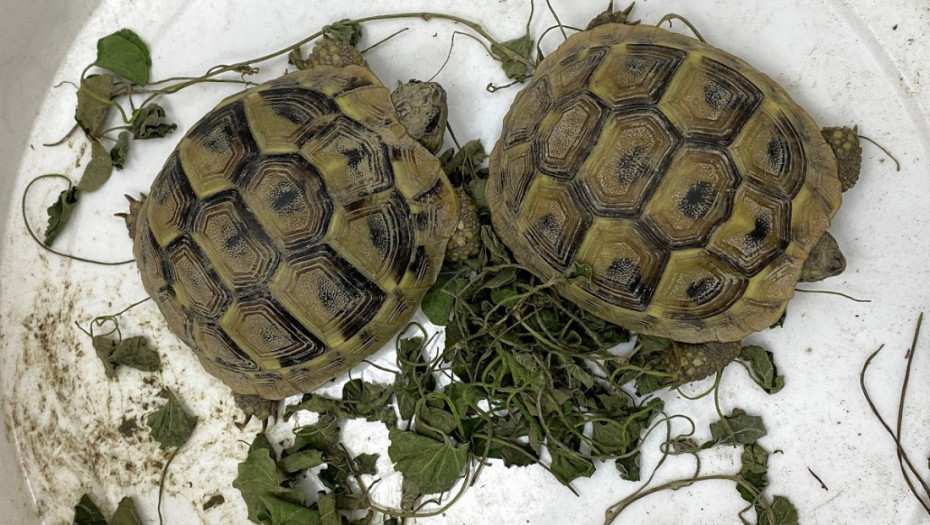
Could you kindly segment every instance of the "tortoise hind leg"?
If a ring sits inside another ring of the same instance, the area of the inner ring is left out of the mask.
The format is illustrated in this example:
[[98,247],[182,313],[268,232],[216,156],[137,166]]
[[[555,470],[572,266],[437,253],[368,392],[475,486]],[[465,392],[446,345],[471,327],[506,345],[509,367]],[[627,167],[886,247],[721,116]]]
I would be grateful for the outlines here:
[[822,135],[833,150],[837,160],[837,174],[841,183],[842,191],[846,191],[854,186],[858,180],[861,166],[861,159],[862,149],[860,144],[856,126],[852,128],[846,127],[828,127],[821,130]]
[[666,385],[670,390],[690,382],[699,380],[714,374],[722,370],[740,354],[741,341],[719,342],[714,341],[696,344],[684,343],[674,341],[660,353],[662,371],[669,374]]

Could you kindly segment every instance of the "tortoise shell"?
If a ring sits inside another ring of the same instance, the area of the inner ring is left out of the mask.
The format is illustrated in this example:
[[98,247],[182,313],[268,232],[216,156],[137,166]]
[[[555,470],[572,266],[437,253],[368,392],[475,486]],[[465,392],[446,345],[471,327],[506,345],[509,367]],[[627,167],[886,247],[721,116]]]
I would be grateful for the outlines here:
[[457,200],[437,158],[410,136],[399,122],[389,92],[368,68],[320,66],[290,74],[225,99],[185,135],[156,178],[135,220],[134,251],[145,288],[161,310],[170,329],[195,351],[205,369],[228,384],[235,392],[275,399],[311,390],[342,373],[385,344],[410,318],[439,271],[446,243],[457,221]]
[[772,325],[784,311],[807,255],[826,229],[841,200],[835,157],[813,120],[770,78],[734,56],[693,39],[645,25],[606,24],[571,36],[539,65],[529,84],[519,93],[504,120],[502,134],[491,155],[487,196],[495,229],[517,258],[543,279],[557,279],[586,264],[592,271],[590,279],[561,283],[556,288],[565,297],[599,317],[638,332],[691,343],[734,340]]

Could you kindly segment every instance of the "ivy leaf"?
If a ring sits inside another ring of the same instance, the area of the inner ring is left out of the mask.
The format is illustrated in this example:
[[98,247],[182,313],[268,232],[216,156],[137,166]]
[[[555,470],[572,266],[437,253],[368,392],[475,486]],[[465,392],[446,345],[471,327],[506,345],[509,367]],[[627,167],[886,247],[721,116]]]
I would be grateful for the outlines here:
[[359,473],[362,474],[375,475],[377,472],[377,468],[376,463],[379,457],[379,454],[373,454],[363,453],[354,457],[353,460]]
[[97,57],[93,65],[109,70],[138,85],[146,85],[149,81],[149,71],[152,63],[150,53],[147,46],[136,33],[128,29],[123,29],[100,39],[97,43]]
[[466,285],[467,281],[464,277],[458,276],[441,275],[434,284],[424,295],[421,305],[423,312],[430,321],[432,323],[439,326],[444,326],[448,324],[452,313],[455,297]]
[[299,70],[304,70],[313,67],[308,60],[304,58],[301,51],[299,47],[291,49],[288,55],[288,63],[295,66]]
[[503,307],[507,307],[512,306],[518,302],[518,297],[521,293],[515,289],[510,287],[505,288],[497,288],[492,290],[491,295],[492,302],[496,305]]
[[392,385],[384,385],[364,382],[360,379],[352,379],[344,385],[342,393],[343,402],[349,407],[355,417],[363,417],[370,421],[377,421],[381,411],[389,404],[394,393]]
[[109,153],[113,167],[120,170],[124,168],[127,159],[129,148],[129,132],[123,131],[119,135],[116,143]]
[[579,477],[588,477],[592,476],[595,470],[594,464],[589,460],[582,457],[570,454],[556,447],[552,447],[549,449],[552,459],[550,467],[555,474],[563,481],[567,483]]
[[83,494],[75,510],[74,525],[107,525],[107,522],[99,508],[90,498],[87,494]]
[[331,37],[344,42],[352,46],[357,45],[362,36],[362,28],[361,24],[346,20],[342,20],[324,28],[325,33]]
[[47,210],[48,220],[44,238],[44,246],[51,246],[54,241],[66,225],[74,208],[77,204],[79,199],[79,191],[76,186],[72,186],[60,193],[56,201]]
[[[740,475],[749,483],[761,492],[768,486],[767,474],[768,470],[768,462],[769,452],[760,445],[753,443],[745,446],[741,457],[741,466]],[[755,499],[752,493],[741,485],[737,485],[737,489],[743,499],[754,503]]]
[[177,128],[177,124],[164,122],[166,115],[164,108],[158,104],[150,103],[135,110],[130,120],[130,129],[135,139],[142,139],[161,138],[166,136]]
[[321,465],[325,463],[323,456],[323,452],[319,450],[303,450],[283,457],[278,461],[278,465],[281,470],[288,474],[294,473]]
[[501,65],[508,78],[522,79],[527,77],[529,72],[528,66],[522,62],[510,57],[506,52],[504,48],[525,59],[530,61],[530,53],[533,43],[528,33],[518,38],[497,44],[491,45],[491,53],[494,58],[502,63]]
[[333,493],[318,492],[317,506],[318,506],[321,525],[341,525],[341,519],[336,507],[336,497]]
[[637,482],[641,480],[641,469],[640,454],[636,453],[631,455],[623,456],[615,460],[615,466],[622,479],[630,481]]
[[798,511],[792,503],[785,496],[774,496],[772,503],[770,505],[773,511],[775,518],[775,523],[770,523],[767,514],[762,511],[757,505],[758,525],[799,525],[799,520]]
[[[268,507],[277,507],[275,500],[299,506],[303,503],[304,493],[300,488],[286,488],[282,486],[287,478],[278,468],[269,449],[262,447],[254,447],[249,453],[245,461],[238,465],[238,474],[232,485],[239,490],[247,506],[249,519],[257,522],[261,513],[270,516]],[[286,514],[281,511],[277,514]]]
[[717,444],[745,445],[753,443],[767,434],[762,418],[758,416],[749,415],[739,409],[734,409],[730,415],[710,425],[712,439],[705,447]]
[[751,345],[740,348],[739,359],[748,365],[750,376],[753,381],[769,394],[773,394],[779,391],[784,387],[785,381],[784,376],[780,376],[774,362],[773,354],[760,346]]
[[140,370],[150,372],[160,370],[160,358],[158,353],[148,345],[148,340],[143,336],[135,336],[118,341],[108,336],[93,336],[93,347],[104,365],[108,379],[116,376],[116,367],[120,365],[126,366]]
[[113,169],[113,163],[109,152],[98,141],[91,141],[91,159],[85,168],[84,172],[77,186],[78,190],[85,192],[93,192],[100,188],[111,176]]
[[84,130],[87,136],[93,139],[99,138],[102,134],[104,124],[111,104],[107,103],[113,96],[114,90],[114,79],[112,75],[106,74],[86,76],[81,82],[80,88],[77,92],[77,104],[75,114],[75,119],[80,127]]
[[126,496],[121,499],[109,525],[142,525],[142,521],[138,514],[135,503],[132,497]]
[[162,448],[184,446],[196,427],[197,417],[189,414],[183,409],[174,394],[169,389],[164,389],[161,393],[161,397],[166,397],[169,401],[160,409],[148,416],[147,423],[151,430],[152,437],[161,444]]
[[443,170],[454,185],[461,185],[468,181],[473,179],[478,170],[478,166],[488,158],[488,156],[480,140],[475,139],[467,142],[457,151],[452,155],[452,149],[447,150],[440,157]]
[[319,512],[310,509],[300,504],[276,497],[266,493],[256,496],[263,508],[257,514],[254,520],[269,525],[322,525]]
[[394,428],[389,431],[390,445],[387,452],[396,470],[400,472],[424,493],[429,494],[445,492],[450,489],[461,476],[468,457],[468,445],[464,443],[456,447],[447,441],[442,442],[407,431]]
[[335,417],[329,414],[322,414],[316,424],[303,426],[295,432],[295,443],[290,450],[297,451],[311,449],[328,453],[332,453],[337,450],[336,446],[339,442],[340,428],[338,421]]

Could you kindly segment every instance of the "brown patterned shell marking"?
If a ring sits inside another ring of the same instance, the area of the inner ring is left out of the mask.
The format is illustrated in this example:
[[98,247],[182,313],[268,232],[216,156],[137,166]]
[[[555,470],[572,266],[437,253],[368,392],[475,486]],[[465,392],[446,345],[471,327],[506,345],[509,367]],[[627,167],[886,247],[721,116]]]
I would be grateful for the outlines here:
[[398,120],[388,91],[366,67],[319,67],[291,74],[225,99],[189,131],[156,178],[136,220],[134,249],[146,291],[153,297],[173,331],[196,352],[206,370],[223,380],[236,392],[276,399],[313,389],[344,372],[384,345],[409,319],[439,271],[447,241],[457,221],[457,200],[436,158],[410,137]]
[[558,286],[559,293],[596,315],[640,333],[655,335],[690,343],[735,340],[775,323],[791,297],[804,260],[828,225],[841,200],[835,157],[812,119],[774,81],[736,57],[698,41],[654,27],[607,24],[572,36],[540,64],[530,83],[518,95],[504,121],[502,134],[492,153],[487,196],[496,230],[518,259],[545,280],[563,275],[576,265],[589,264],[593,271],[591,281]]

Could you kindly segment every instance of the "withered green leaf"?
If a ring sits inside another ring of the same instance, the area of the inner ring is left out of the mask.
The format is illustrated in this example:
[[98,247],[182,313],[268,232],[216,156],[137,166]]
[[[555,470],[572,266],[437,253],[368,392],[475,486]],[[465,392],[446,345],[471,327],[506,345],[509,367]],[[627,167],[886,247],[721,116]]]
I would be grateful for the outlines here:
[[281,470],[288,474],[315,467],[321,465],[326,462],[323,458],[323,452],[319,450],[310,449],[299,451],[293,454],[287,455],[283,457],[278,461],[278,465]]
[[98,356],[103,363],[107,376],[111,378],[116,375],[116,367],[121,365],[149,372],[160,370],[160,358],[158,353],[148,345],[148,340],[143,336],[136,336],[123,339],[119,341],[109,336],[93,336],[93,346]]
[[319,512],[308,508],[300,504],[266,493],[260,493],[257,498],[263,507],[253,520],[267,525],[322,525]]
[[299,47],[291,49],[291,50],[288,54],[288,63],[294,66],[299,70],[304,70],[313,67],[304,57]]
[[[232,485],[239,490],[247,506],[249,519],[258,523],[261,512],[268,516],[268,497],[299,506],[303,503],[304,493],[300,488],[288,488],[283,486],[287,478],[278,468],[269,449],[262,447],[253,447],[245,461],[238,465],[238,474]],[[274,508],[274,502],[270,502]]]
[[421,308],[431,323],[441,326],[445,326],[449,322],[454,303],[455,297],[467,284],[467,280],[463,277],[456,275],[441,275],[434,284],[425,294],[421,303]]
[[75,185],[60,193],[57,199],[47,210],[48,221],[44,237],[44,242],[45,246],[51,246],[54,241],[67,224],[73,210],[79,200],[79,190]]
[[528,33],[518,38],[497,44],[492,44],[491,49],[492,56],[497,60],[501,62],[501,65],[508,78],[522,79],[528,76],[529,70],[527,64],[510,57],[502,48],[512,51],[516,55],[530,61],[530,54],[533,44],[533,42]]
[[410,432],[394,428],[389,431],[390,444],[388,454],[396,469],[417,486],[425,494],[441,493],[449,490],[460,476],[468,458],[468,445],[463,443],[456,447],[447,441],[440,441]]
[[380,454],[373,454],[363,453],[354,457],[353,460],[360,474],[376,475],[377,471],[377,467],[376,464]]
[[74,525],[107,525],[107,522],[100,509],[91,499],[86,493],[80,499],[78,504],[75,508],[75,512]]
[[161,444],[162,448],[183,446],[191,436],[197,424],[197,417],[186,412],[180,404],[174,394],[169,389],[164,389],[161,393],[162,397],[167,397],[167,403],[161,408],[147,417],[147,424],[151,430],[152,437]]
[[353,46],[357,45],[362,36],[362,28],[361,24],[346,20],[342,20],[324,28],[325,33],[331,37],[349,44]]
[[637,482],[641,480],[641,464],[640,459],[641,457],[639,453],[623,456],[615,460],[615,466],[621,478],[625,480]]
[[343,402],[355,417],[363,417],[370,421],[378,420],[381,412],[389,403],[394,393],[393,386],[365,382],[360,379],[352,379],[344,385],[342,395]]
[[75,120],[90,138],[95,139],[101,136],[106,118],[111,105],[107,102],[113,97],[114,89],[114,79],[112,75],[106,74],[88,76],[81,81],[80,88],[77,92],[77,104],[75,114]]
[[109,152],[98,142],[94,140],[91,143],[91,160],[86,166],[83,174],[77,186],[78,190],[85,192],[93,192],[100,188],[111,176],[113,169],[113,163]]
[[319,511],[321,525],[341,525],[341,519],[339,513],[337,512],[336,499],[335,494],[323,492],[318,492],[317,497],[318,497],[317,504]]
[[589,477],[593,475],[595,470],[594,464],[589,460],[578,455],[571,454],[556,447],[550,447],[550,454],[552,458],[550,467],[555,474],[564,482],[568,483],[577,478],[582,477]]
[[[755,488],[761,492],[768,486],[768,481],[767,477],[769,452],[756,443],[746,444],[741,457],[741,466],[740,475]],[[743,499],[750,502],[754,502],[755,498],[752,493],[741,485],[737,485],[737,489]]]
[[132,497],[126,496],[121,499],[115,512],[108,525],[142,525],[142,521],[138,514],[135,503]]
[[753,345],[741,347],[739,358],[740,360],[747,364],[751,379],[770,395],[779,392],[784,386],[785,382],[784,376],[780,376],[774,362],[774,358],[772,353],[759,346]]
[[130,129],[135,139],[142,139],[161,138],[166,136],[178,127],[175,123],[165,123],[166,113],[163,107],[157,104],[151,103],[136,109],[130,119]]
[[147,46],[136,33],[128,29],[123,29],[100,39],[97,43],[97,57],[94,64],[117,74],[136,85],[146,85],[149,81],[149,73],[152,62],[149,50]]
[[295,443],[291,450],[299,450],[312,449],[330,453],[336,450],[336,446],[339,442],[340,428],[338,420],[333,416],[329,414],[321,414],[316,424],[302,426],[295,432]]
[[759,512],[758,506],[757,513],[759,516],[758,525],[799,525],[799,520],[798,511],[794,505],[784,496],[776,495],[770,505],[775,516],[775,523],[770,523],[767,514]]
[[119,134],[116,144],[110,151],[110,156],[113,167],[120,170],[124,168],[127,158],[129,150],[129,132],[124,131]]
[[719,444],[744,445],[752,443],[765,436],[767,432],[761,417],[747,414],[740,409],[734,409],[729,416],[715,422],[710,425],[712,440],[706,445]]
[[440,157],[442,168],[453,184],[460,185],[475,178],[479,167],[488,157],[480,140],[471,140],[463,145],[459,150],[454,152],[450,149],[444,152]]

